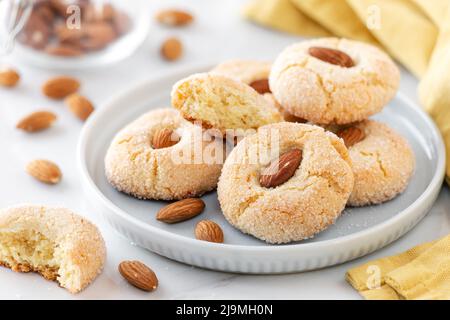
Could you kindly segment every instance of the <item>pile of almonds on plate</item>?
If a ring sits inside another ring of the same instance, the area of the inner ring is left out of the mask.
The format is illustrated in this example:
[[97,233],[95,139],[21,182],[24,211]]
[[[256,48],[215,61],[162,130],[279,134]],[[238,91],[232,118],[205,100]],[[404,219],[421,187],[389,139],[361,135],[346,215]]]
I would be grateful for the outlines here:
[[[125,13],[117,9],[111,4],[98,5],[89,0],[78,0],[69,2],[61,0],[37,0],[35,4],[32,12],[18,39],[22,44],[47,53],[53,55],[71,57],[81,56],[85,54],[103,49],[118,39],[130,30],[131,24],[129,16]],[[77,6],[80,11],[80,23],[79,27],[68,26],[67,19],[76,12],[71,9],[71,5]]]

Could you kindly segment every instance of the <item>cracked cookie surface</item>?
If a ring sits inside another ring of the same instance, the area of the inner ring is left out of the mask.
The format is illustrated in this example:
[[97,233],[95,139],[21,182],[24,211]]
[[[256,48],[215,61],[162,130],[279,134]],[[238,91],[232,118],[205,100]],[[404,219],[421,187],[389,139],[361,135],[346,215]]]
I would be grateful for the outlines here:
[[379,204],[391,200],[405,190],[414,172],[415,166],[415,158],[414,153],[406,140],[396,132],[383,123],[371,120],[367,120],[360,123],[353,125],[365,132],[365,138],[349,148],[349,153],[352,160],[355,179],[355,187],[349,199],[348,205],[353,206],[362,206],[374,204]]
[[[378,112],[394,97],[399,85],[400,77],[400,72],[398,68],[389,56],[374,46],[351,40],[334,38],[323,38],[306,41],[289,46],[279,55],[273,65],[269,80],[271,90],[277,100],[289,113],[317,124],[346,124],[364,120]],[[308,51],[310,47],[322,47],[340,50],[350,56],[354,62],[355,66],[347,68],[325,62],[310,55]]]
[[268,80],[271,68],[272,63],[263,61],[251,60],[235,60],[230,60],[223,62],[219,64],[211,70],[211,74],[212,73],[223,75],[234,79],[249,85],[256,81],[263,80]]
[[[225,218],[235,227],[243,232],[270,243],[286,243],[310,238],[332,225],[342,212],[353,187],[353,175],[348,152],[341,139],[319,127],[310,125],[284,122],[261,127],[257,133],[240,141],[230,154],[224,165],[218,186],[218,197]],[[288,181],[275,188],[263,188],[259,182],[261,170],[281,154],[295,148],[302,150],[302,161],[295,173]]]
[[39,272],[44,278],[57,282],[72,293],[76,293],[82,290],[92,282],[102,270],[106,256],[106,249],[104,241],[98,229],[90,222],[67,209],[59,207],[50,207],[35,205],[21,205],[0,210],[0,265],[10,268],[17,272]]
[[[223,141],[205,135],[201,128],[183,119],[177,110],[167,108],[153,110],[143,115],[128,125],[115,136],[107,152],[105,159],[105,170],[107,178],[111,185],[120,191],[141,199],[176,200],[191,197],[199,196],[216,188],[223,162],[225,152]],[[163,129],[173,130],[181,138],[179,142],[169,148],[154,149],[151,142],[157,131]]]

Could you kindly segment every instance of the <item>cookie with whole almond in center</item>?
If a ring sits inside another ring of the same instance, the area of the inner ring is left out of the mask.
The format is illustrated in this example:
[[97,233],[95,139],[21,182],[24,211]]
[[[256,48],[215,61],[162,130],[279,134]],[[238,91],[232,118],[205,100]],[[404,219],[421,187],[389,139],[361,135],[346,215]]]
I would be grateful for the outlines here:
[[382,203],[394,198],[405,190],[414,172],[415,164],[415,158],[414,153],[406,139],[384,124],[376,121],[366,120],[366,121],[342,128],[333,130],[343,139],[349,151],[350,156],[352,160],[355,179],[355,187],[349,199],[348,205],[353,206],[362,206]]
[[199,127],[185,120],[176,109],[165,108],[153,110],[139,117],[117,133],[110,145],[105,158],[105,172],[108,180],[113,187],[120,191],[141,199],[175,200],[199,196],[216,188],[225,156],[225,152],[223,140],[211,137]]
[[354,182],[350,158],[342,140],[335,135],[317,126],[284,122],[261,127],[256,134],[244,138],[231,152],[224,165],[218,186],[218,197],[225,218],[235,227],[243,232],[270,243],[288,243],[309,238],[331,226],[341,214],[352,191]]
[[400,71],[390,57],[379,49],[371,45],[351,40],[334,38],[322,38],[296,43],[286,48],[277,58],[273,64],[269,78],[270,88],[275,98],[289,113],[316,124],[337,124],[342,125],[364,120],[370,116],[381,111],[396,94],[400,79]]

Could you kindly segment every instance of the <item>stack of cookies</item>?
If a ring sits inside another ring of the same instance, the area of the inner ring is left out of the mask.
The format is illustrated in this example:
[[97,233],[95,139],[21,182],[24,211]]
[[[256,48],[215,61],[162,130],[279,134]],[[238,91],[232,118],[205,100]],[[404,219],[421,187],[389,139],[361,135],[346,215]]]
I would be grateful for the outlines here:
[[386,125],[368,118],[381,111],[396,94],[400,79],[400,73],[394,62],[378,48],[362,43],[338,38],[325,38],[301,42],[288,47],[271,63],[252,61],[226,61],[209,72],[192,75],[175,84],[172,93],[172,109],[153,110],[135,121],[118,133],[108,150],[105,161],[107,178],[115,188],[141,199],[176,200],[199,196],[216,188],[223,215],[232,225],[243,232],[270,243],[287,243],[310,238],[332,225],[347,206],[364,206],[378,204],[392,199],[404,191],[414,171],[415,163],[413,152],[405,139]]

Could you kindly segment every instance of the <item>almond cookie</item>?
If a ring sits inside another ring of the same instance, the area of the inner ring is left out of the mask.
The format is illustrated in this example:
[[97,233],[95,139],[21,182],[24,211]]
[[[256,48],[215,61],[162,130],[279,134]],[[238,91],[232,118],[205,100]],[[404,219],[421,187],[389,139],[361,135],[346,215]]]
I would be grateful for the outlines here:
[[250,60],[230,60],[222,63],[216,66],[211,72],[212,73],[218,74],[232,78],[236,80],[247,84],[253,88],[258,92],[262,94],[270,92],[268,80],[271,68],[271,63],[262,61]]
[[382,203],[392,199],[405,190],[413,174],[415,166],[415,157],[411,148],[406,140],[393,130],[384,124],[371,120],[367,120],[351,126],[337,130],[337,135],[343,138],[349,150],[349,153],[353,163],[353,170],[355,178],[355,187],[349,199],[348,205],[353,206],[362,206]]
[[271,90],[275,97],[287,111],[296,116],[318,124],[348,124],[354,122],[361,121],[378,112],[393,98],[397,91],[400,79],[400,73],[398,68],[389,56],[376,47],[360,42],[335,38],[324,38],[306,41],[289,46],[279,55],[273,65],[269,80]]
[[214,128],[225,134],[227,129],[231,129],[235,130],[240,129],[256,129],[264,125],[279,122],[283,120],[280,112],[261,95],[252,88],[246,84],[225,76],[214,74],[203,73],[193,75],[180,81],[174,85],[172,92],[172,106],[179,110],[184,118],[191,121],[199,122],[206,128]]
[[168,108],[153,110],[143,115],[120,131],[113,140],[106,155],[105,162],[105,168],[107,179],[118,190],[141,199],[175,200],[190,197],[199,196],[216,188],[217,183],[223,163],[224,155],[224,145],[222,140],[213,138],[203,132],[201,128],[192,124],[181,117],[177,110]]
[[342,140],[335,135],[317,126],[284,122],[260,128],[256,134],[244,138],[231,152],[224,165],[218,186],[218,197],[224,215],[231,224],[243,232],[270,243],[286,243],[310,238],[332,225],[344,209],[354,184],[350,158]]
[[272,93],[265,93],[263,96],[280,111],[284,120],[284,121],[289,122],[306,123],[306,120],[303,119],[295,116],[290,113],[284,109],[281,105],[275,98]]
[[47,279],[55,281],[72,293],[77,293],[89,285],[101,272],[105,263],[106,251],[104,241],[98,229],[88,221],[65,208],[34,205],[23,205],[0,210],[0,265],[10,268],[17,272],[37,272]]

